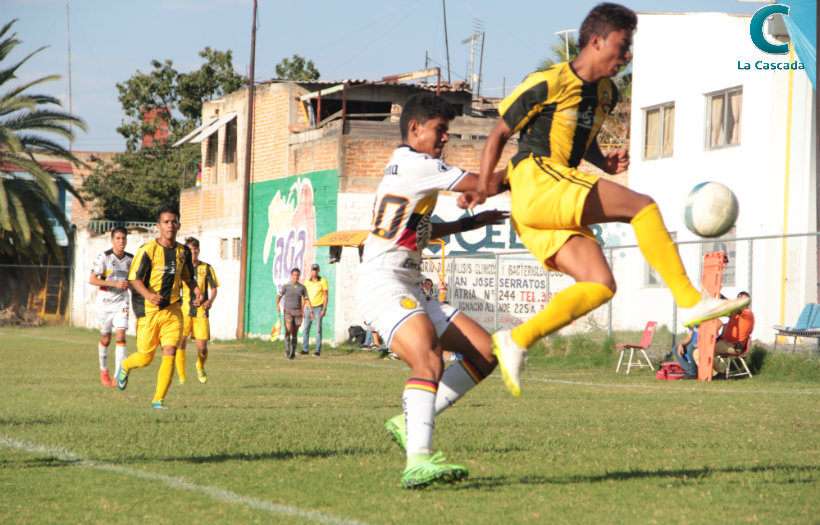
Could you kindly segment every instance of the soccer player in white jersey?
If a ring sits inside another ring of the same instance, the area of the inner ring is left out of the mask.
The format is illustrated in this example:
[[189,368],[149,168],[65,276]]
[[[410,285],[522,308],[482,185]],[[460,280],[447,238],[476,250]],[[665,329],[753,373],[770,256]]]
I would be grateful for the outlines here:
[[[464,467],[448,464],[441,453],[432,454],[432,439],[435,415],[451,405],[490,373],[496,366],[489,334],[475,322],[452,306],[424,294],[420,285],[425,277],[420,273],[421,253],[431,239],[501,223],[509,214],[493,210],[446,223],[429,222],[440,190],[460,192],[476,188],[477,176],[439,160],[448,138],[449,123],[457,114],[451,104],[431,93],[412,96],[404,106],[400,121],[402,144],[393,153],[377,190],[371,230],[365,243],[356,298],[356,304],[365,321],[384,337],[386,344],[411,367],[411,376],[403,391],[403,414],[390,419],[384,428],[406,452],[407,460],[401,483],[404,488],[422,487],[431,483],[457,481],[468,474]],[[444,370],[441,346],[465,356],[462,360]],[[503,173],[498,172],[491,193],[495,194],[502,190],[500,182]]]
[[127,230],[122,227],[114,227],[110,237],[112,248],[99,254],[92,266],[89,283],[99,287],[95,307],[101,338],[98,345],[100,376],[103,387],[116,386],[115,382],[111,380],[107,365],[108,349],[111,339],[111,331],[115,330],[116,339],[115,378],[119,372],[120,365],[126,357],[126,340],[125,333],[128,327],[129,311],[129,286],[127,278],[133,255],[125,251],[127,240]]

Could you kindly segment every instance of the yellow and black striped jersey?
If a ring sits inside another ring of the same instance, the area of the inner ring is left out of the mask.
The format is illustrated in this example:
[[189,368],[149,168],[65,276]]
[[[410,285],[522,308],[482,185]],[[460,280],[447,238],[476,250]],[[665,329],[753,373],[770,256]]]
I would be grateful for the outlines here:
[[[197,285],[200,289],[203,295],[203,303],[210,298],[209,291],[219,286],[219,282],[211,265],[202,261],[194,267],[194,274]],[[209,311],[202,306],[196,307],[193,303],[194,297],[189,286],[183,282],[182,285],[182,306],[183,314],[192,317],[201,317],[205,318],[209,317]]]
[[180,287],[182,282],[192,279],[193,274],[192,256],[189,248],[177,242],[173,248],[167,248],[163,247],[154,240],[141,246],[131,264],[128,280],[141,280],[148,290],[160,294],[162,298],[160,305],[155,307],[140,294],[136,292],[132,294],[132,303],[135,316],[140,318],[180,301]]
[[575,72],[570,63],[564,62],[548,69],[530,74],[513,92],[500,103],[499,111],[507,126],[514,132],[520,132],[518,153],[512,158],[513,166],[530,155],[542,157],[561,165],[574,168],[579,165],[606,118],[611,112],[618,100],[618,92],[613,80],[605,78],[593,84],[582,80]]

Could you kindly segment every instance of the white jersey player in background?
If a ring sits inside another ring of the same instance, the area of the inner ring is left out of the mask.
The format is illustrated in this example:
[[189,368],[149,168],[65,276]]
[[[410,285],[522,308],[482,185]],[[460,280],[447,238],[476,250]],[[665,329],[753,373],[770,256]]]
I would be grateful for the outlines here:
[[127,240],[127,229],[116,226],[111,233],[112,248],[99,254],[92,266],[89,283],[99,287],[95,306],[101,338],[98,345],[98,351],[100,370],[100,379],[104,387],[116,386],[116,382],[111,380],[107,363],[108,349],[111,339],[112,327],[116,332],[116,347],[115,378],[119,372],[119,368],[127,353],[125,333],[128,327],[130,297],[129,293],[128,274],[133,256],[125,251]]
[[[450,305],[428,296],[422,292],[421,253],[431,239],[501,223],[509,214],[493,210],[453,222],[435,223],[429,222],[440,190],[464,191],[476,188],[478,176],[447,164],[441,160],[442,150],[448,139],[449,122],[457,115],[452,105],[431,93],[412,96],[404,106],[400,121],[403,144],[394,151],[377,190],[371,231],[365,243],[356,298],[356,304],[365,321],[384,337],[386,344],[413,370],[403,392],[403,414],[390,419],[385,425],[386,430],[406,452],[407,460],[401,483],[404,488],[422,487],[434,482],[448,482],[460,479],[468,474],[464,467],[447,464],[441,453],[432,456],[432,439],[435,415],[451,405],[490,373],[497,364],[491,350],[490,335],[474,321]],[[445,370],[442,359],[442,346],[465,357]],[[502,191],[500,182],[504,172],[497,172],[491,194]]]

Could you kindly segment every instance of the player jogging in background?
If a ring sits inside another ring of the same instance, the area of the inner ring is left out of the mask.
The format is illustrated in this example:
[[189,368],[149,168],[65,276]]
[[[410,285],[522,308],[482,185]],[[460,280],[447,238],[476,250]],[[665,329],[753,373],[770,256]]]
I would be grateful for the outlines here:
[[[464,467],[447,463],[441,453],[432,455],[432,440],[435,415],[451,405],[490,373],[497,363],[491,352],[490,335],[475,322],[452,306],[440,302],[422,292],[421,253],[431,239],[501,223],[507,216],[502,212],[488,211],[450,223],[431,223],[430,219],[440,190],[461,191],[476,188],[477,177],[440,160],[443,148],[448,140],[449,123],[456,115],[453,105],[431,94],[414,95],[405,103],[400,120],[402,143],[393,153],[377,190],[371,229],[364,246],[355,302],[366,323],[383,336],[386,344],[411,367],[411,376],[404,388],[402,399],[404,413],[389,420],[385,425],[387,431],[406,452],[406,466],[401,479],[402,488],[422,487],[431,483],[455,481],[468,475]],[[444,370],[441,345],[463,355],[464,359]],[[492,195],[501,189],[495,184]]]
[[126,334],[129,318],[129,293],[128,274],[133,255],[125,251],[127,240],[127,229],[117,226],[111,231],[110,238],[112,248],[100,253],[93,263],[89,283],[99,287],[95,303],[96,315],[101,336],[98,346],[98,351],[101,383],[106,387],[115,386],[115,381],[112,381],[108,370],[107,359],[112,329],[115,331],[116,343],[115,366],[115,379],[119,371],[120,367],[127,354],[126,345]]
[[198,379],[202,384],[208,381],[204,368],[208,355],[207,343],[210,339],[209,312],[217,295],[219,283],[212,266],[199,260],[200,246],[199,240],[193,237],[187,237],[184,242],[191,252],[195,280],[202,293],[203,302],[198,306],[194,304],[195,297],[191,292],[190,286],[186,283],[182,282],[182,298],[183,330],[179,345],[176,351],[175,362],[180,384],[184,384],[186,380],[185,368],[186,364],[186,347],[188,337],[193,334],[197,350],[197,358],[196,367]]
[[576,283],[558,294],[533,318],[509,331],[500,331],[493,335],[493,346],[506,384],[515,397],[521,394],[520,374],[528,348],[537,341],[610,300],[616,290],[615,280],[603,253],[589,226],[596,223],[625,222],[632,224],[641,251],[647,261],[662,277],[680,308],[685,309],[682,318],[686,327],[740,310],[748,303],[748,299],[722,300],[705,296],[692,285],[686,274],[677,249],[666,229],[657,204],[650,198],[611,181],[577,170],[582,158],[612,175],[628,169],[629,158],[627,149],[615,150],[606,155],[601,152],[596,137],[601,126],[618,101],[618,90],[611,78],[630,60],[632,39],[637,23],[636,13],[621,5],[606,3],[597,5],[588,15],[580,28],[579,44],[581,51],[576,59],[530,75],[499,106],[501,118],[487,139],[481,161],[479,189],[459,196],[459,205],[468,209],[484,202],[490,180],[507,139],[519,132],[519,149],[507,165],[507,180],[511,188],[511,213],[514,226],[524,245],[547,269],[560,271],[574,278]]
[[190,250],[175,240],[180,226],[178,212],[169,206],[163,205],[158,208],[157,218],[158,238],[140,247],[132,262],[129,274],[129,281],[135,292],[132,298],[133,309],[137,319],[137,351],[124,361],[117,377],[117,386],[121,391],[127,387],[130,370],[146,366],[152,362],[157,346],[162,346],[162,361],[158,373],[156,392],[151,404],[153,409],[165,409],[164,399],[173,377],[175,351],[181,338],[183,322],[180,300],[180,285],[185,281],[191,287],[196,307],[202,303],[202,293],[193,278],[193,270]]

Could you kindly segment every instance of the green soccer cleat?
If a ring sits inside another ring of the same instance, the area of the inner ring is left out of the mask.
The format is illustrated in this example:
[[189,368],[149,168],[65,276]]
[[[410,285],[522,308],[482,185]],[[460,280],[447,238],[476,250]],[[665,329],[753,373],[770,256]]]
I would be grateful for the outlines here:
[[178,380],[178,384],[181,385],[187,384],[186,383],[186,379],[179,378]]
[[117,386],[119,390],[125,390],[127,386],[128,382],[129,371],[121,367],[116,379]]
[[458,465],[444,464],[446,458],[439,452],[426,461],[415,466],[407,468],[402,475],[401,484],[402,488],[422,488],[433,483],[449,483],[457,481],[467,476],[468,472],[466,468]]
[[404,451],[406,451],[406,423],[404,415],[400,414],[390,419],[384,424],[384,428],[395,443]]
[[200,383],[206,383],[207,381],[207,376],[205,372],[203,367],[203,369],[197,369],[197,373],[198,379]]
[[157,410],[168,410],[169,408],[165,406],[164,405],[164,400],[159,400],[161,401],[156,401],[152,403],[152,409]]

